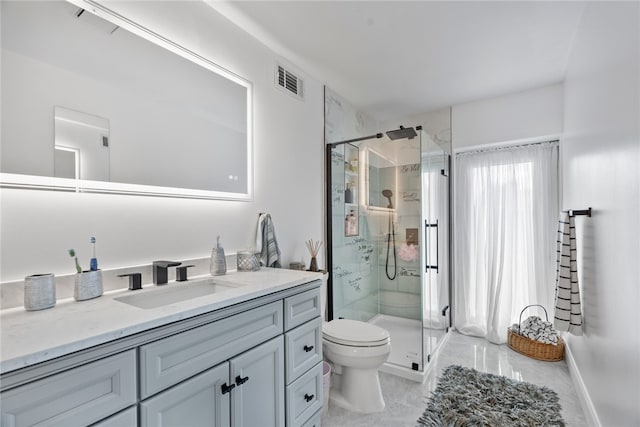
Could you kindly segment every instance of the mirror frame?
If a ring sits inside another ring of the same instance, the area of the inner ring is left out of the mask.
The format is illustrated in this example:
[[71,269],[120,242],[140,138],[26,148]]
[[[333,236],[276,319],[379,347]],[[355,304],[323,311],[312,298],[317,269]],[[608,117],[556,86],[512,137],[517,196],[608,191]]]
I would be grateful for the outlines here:
[[78,7],[82,8],[136,35],[240,85],[245,87],[247,96],[247,193],[239,193],[147,185],[97,181],[6,173],[0,173],[0,187],[81,192],[126,194],[186,198],[253,201],[253,86],[251,82],[223,68],[204,57],[123,16],[99,3],[92,0],[65,0]]

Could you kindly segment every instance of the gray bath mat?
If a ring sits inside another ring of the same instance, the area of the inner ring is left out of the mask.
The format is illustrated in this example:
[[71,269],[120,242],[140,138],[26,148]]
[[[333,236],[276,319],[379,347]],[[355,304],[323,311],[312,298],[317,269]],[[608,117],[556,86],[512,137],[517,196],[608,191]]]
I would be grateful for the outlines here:
[[459,427],[468,426],[484,426],[488,427],[505,426],[525,426],[529,427],[550,426],[566,426],[560,414],[561,409],[557,394],[550,389],[496,375],[479,372],[473,369],[453,365],[446,368],[429,400],[428,405],[418,422],[418,426],[438,427],[445,426]]

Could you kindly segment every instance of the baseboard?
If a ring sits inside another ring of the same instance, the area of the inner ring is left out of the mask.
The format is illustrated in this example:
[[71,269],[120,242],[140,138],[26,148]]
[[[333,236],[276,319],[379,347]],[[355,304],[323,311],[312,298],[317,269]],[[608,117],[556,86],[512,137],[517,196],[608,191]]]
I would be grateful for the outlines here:
[[581,375],[571,351],[570,346],[565,341],[565,360],[579,400],[585,415],[588,425],[592,427],[602,427],[596,411],[587,389],[582,379]]

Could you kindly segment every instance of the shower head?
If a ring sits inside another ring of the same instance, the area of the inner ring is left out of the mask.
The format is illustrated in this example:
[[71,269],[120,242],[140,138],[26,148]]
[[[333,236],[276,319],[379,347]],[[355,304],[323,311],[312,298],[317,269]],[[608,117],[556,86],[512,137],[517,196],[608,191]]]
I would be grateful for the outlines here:
[[387,208],[392,209],[393,209],[393,206],[391,198],[393,195],[392,191],[388,189],[386,189],[382,191],[382,195],[388,199],[389,200],[389,204]]
[[387,131],[386,134],[391,140],[402,139],[406,138],[411,139],[418,135],[417,134],[413,127],[405,128],[404,126],[400,126],[398,130]]

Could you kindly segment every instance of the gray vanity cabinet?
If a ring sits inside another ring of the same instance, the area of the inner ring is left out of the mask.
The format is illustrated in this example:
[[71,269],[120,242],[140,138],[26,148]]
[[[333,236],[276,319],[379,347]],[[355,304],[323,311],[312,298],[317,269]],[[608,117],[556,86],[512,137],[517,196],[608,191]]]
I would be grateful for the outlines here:
[[284,345],[281,337],[277,337],[226,362],[177,385],[145,401],[140,404],[140,427],[186,427],[191,426],[232,427],[284,426]]
[[2,373],[2,412],[0,427],[34,426],[99,427],[139,426],[144,427],[190,426],[251,427],[297,427],[315,425],[322,407],[322,355],[319,281],[306,284],[165,325],[22,370],[14,374]]
[[140,384],[142,401],[140,405],[140,423],[142,427],[163,426],[231,426],[240,427],[263,426],[284,427],[284,350],[282,302],[276,301],[151,343],[140,347],[141,379]]

